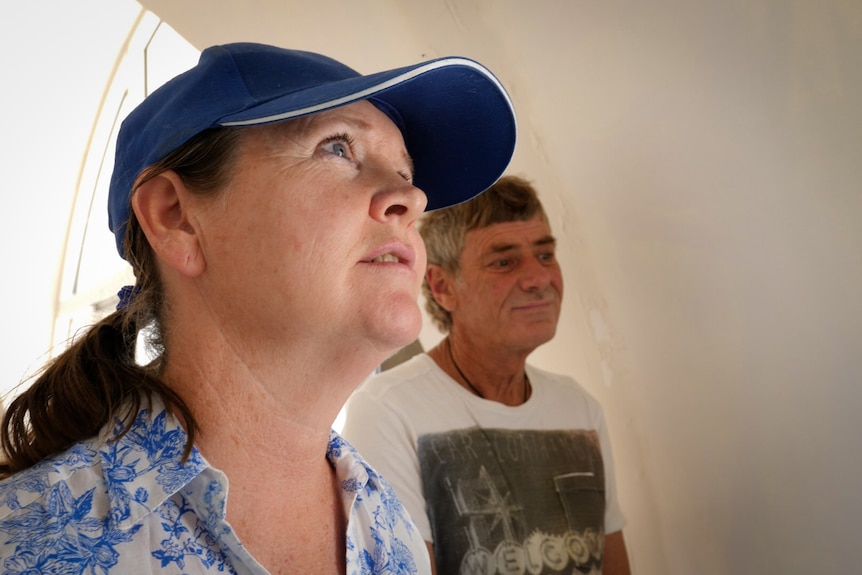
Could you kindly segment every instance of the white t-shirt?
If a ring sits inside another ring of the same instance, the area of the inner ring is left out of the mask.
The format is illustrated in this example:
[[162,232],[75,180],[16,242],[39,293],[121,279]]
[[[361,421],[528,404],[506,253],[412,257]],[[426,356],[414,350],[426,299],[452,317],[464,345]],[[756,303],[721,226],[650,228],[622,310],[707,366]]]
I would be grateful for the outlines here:
[[533,391],[527,403],[512,407],[477,397],[449,377],[427,354],[420,354],[388,371],[368,379],[348,400],[342,433],[390,484],[414,519],[423,537],[434,544],[438,573],[475,572],[495,563],[501,573],[512,566],[525,568],[531,574],[558,571],[569,565],[584,570],[600,563],[603,551],[603,535],[621,530],[625,522],[618,505],[610,444],[601,405],[571,378],[526,366]]

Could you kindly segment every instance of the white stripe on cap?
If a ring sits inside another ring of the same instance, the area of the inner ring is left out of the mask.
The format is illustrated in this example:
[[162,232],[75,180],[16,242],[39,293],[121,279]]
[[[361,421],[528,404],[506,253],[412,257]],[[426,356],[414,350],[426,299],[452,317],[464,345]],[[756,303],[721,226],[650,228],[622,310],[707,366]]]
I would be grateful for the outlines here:
[[224,122],[218,125],[225,127],[247,126],[280,121],[313,113],[332,108],[354,101],[362,100],[390,87],[397,85],[422,74],[435,69],[456,65],[470,67],[480,72],[497,87],[500,92],[505,98],[510,108],[514,108],[506,91],[500,83],[487,68],[471,60],[460,58],[445,58],[421,66],[374,86],[347,96],[297,110],[249,120]]

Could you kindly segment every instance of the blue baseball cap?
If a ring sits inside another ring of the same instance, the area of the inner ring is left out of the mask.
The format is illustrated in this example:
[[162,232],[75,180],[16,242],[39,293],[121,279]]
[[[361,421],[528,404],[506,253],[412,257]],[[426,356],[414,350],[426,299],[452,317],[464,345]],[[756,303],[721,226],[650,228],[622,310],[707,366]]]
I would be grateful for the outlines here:
[[109,227],[114,234],[119,255],[124,256],[123,244],[133,186],[141,173],[198,134],[208,128],[253,126],[299,118],[362,100],[370,100],[400,128],[414,165],[414,184],[427,194],[429,211],[466,201],[492,186],[504,172],[513,156],[516,140],[516,121],[512,104],[502,84],[487,68],[470,58],[446,57],[364,76],[336,60],[319,54],[254,43],[232,43],[204,49],[197,65],[158,88],[127,116],[119,131],[108,200]]

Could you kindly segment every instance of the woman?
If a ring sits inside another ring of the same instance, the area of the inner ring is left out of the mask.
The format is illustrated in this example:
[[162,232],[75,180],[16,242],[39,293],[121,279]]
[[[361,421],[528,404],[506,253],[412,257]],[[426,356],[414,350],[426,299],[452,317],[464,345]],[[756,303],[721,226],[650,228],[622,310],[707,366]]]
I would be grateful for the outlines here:
[[[7,573],[428,573],[430,568],[421,536],[388,485],[329,426],[357,384],[395,350],[413,340],[421,327],[417,299],[425,264],[424,247],[414,225],[421,211],[464,201],[490,186],[504,171],[514,150],[515,124],[510,102],[499,82],[480,64],[461,58],[446,58],[367,76],[321,55],[241,42],[204,50],[198,65],[154,92],[125,120],[120,131],[108,203],[111,228],[121,255],[134,267],[136,286],[121,291],[120,309],[80,338],[12,402],[5,416],[2,440],[6,460],[0,471],[0,557]],[[144,366],[135,359],[136,340],[143,330],[158,357]]]

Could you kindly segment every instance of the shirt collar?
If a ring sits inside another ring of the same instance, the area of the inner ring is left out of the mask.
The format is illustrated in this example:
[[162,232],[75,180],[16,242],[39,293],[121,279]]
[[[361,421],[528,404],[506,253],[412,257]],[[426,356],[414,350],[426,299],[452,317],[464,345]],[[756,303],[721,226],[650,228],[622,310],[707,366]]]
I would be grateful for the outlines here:
[[[121,435],[123,424],[118,420],[102,440],[98,448],[108,493],[111,519],[121,529],[128,529],[181,490],[187,491],[193,505],[212,520],[224,519],[228,480],[223,473],[209,465],[199,451],[193,446],[188,459],[183,463],[182,458],[188,436],[176,417],[171,414],[160,400],[154,399],[138,412],[129,431]],[[381,480],[355,449],[335,431],[331,429],[326,457],[334,468],[342,489],[346,515],[349,516],[359,494],[371,484],[376,489],[382,488]]]
[[107,441],[101,441],[98,449],[108,493],[111,520],[121,529],[128,529],[150,512],[187,485],[209,467],[199,452],[193,447],[187,461],[181,461],[188,437],[178,420],[154,397],[149,405],[141,409],[136,415],[129,431],[122,435],[123,422],[117,421],[109,431]]

